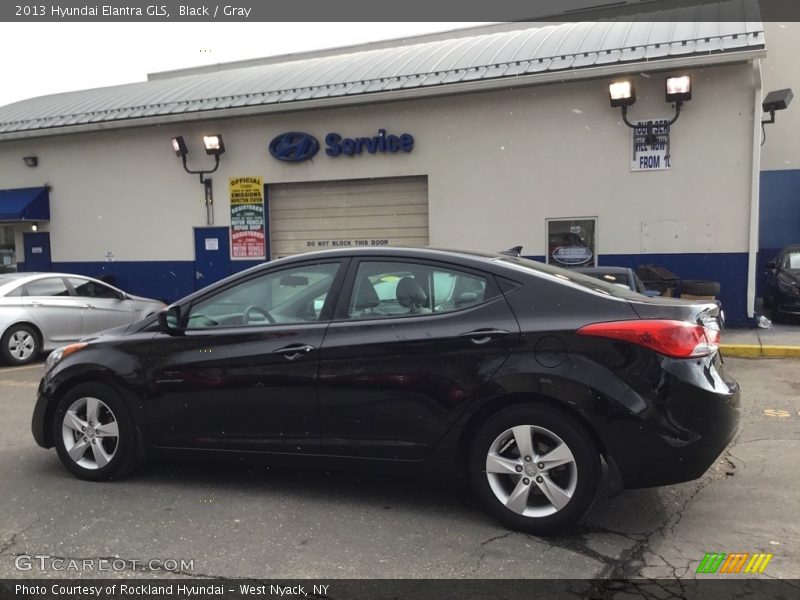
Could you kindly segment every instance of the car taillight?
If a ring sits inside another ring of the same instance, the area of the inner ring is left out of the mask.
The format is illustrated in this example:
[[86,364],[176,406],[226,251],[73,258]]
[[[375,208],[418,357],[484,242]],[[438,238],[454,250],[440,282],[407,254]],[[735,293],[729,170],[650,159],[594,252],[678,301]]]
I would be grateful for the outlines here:
[[646,320],[608,322],[591,324],[577,330],[577,334],[609,338],[627,342],[645,347],[672,358],[687,358],[707,356],[717,351],[720,337],[718,330],[698,324],[674,320]]

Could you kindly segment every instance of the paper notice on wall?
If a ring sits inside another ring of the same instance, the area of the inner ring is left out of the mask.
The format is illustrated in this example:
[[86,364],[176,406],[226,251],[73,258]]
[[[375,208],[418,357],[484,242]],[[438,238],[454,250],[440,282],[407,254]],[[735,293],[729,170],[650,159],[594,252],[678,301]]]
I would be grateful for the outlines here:
[[218,238],[206,238],[205,241],[205,251],[215,251],[219,250],[219,242]]
[[230,179],[229,187],[231,216],[230,220],[231,238],[231,253],[234,258],[266,258],[264,211],[264,186],[262,177],[235,177]]
[[670,169],[670,128],[668,119],[650,119],[640,120],[635,122],[636,127],[632,129],[632,144],[631,171],[649,171]]

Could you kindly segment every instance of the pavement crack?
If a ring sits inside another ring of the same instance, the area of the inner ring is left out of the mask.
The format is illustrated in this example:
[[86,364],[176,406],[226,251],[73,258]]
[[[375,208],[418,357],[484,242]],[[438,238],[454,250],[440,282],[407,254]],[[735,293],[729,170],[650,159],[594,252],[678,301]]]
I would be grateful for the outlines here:
[[36,525],[42,518],[37,518],[29,524],[22,529],[16,532],[12,533],[11,537],[3,545],[0,549],[0,555],[4,555],[12,548],[17,545],[17,540],[18,536],[22,535]]
[[[510,531],[505,533],[493,536],[479,543],[481,548],[486,548],[488,545],[500,540],[505,539],[517,532]],[[470,571],[470,575],[476,574],[480,569],[489,552],[488,549],[484,549],[478,557],[474,566]]]

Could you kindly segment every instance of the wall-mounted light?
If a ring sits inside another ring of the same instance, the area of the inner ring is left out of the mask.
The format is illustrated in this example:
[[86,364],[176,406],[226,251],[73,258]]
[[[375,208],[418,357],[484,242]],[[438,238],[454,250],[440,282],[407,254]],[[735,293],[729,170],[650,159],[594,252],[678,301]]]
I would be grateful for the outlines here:
[[627,106],[634,104],[636,101],[636,97],[634,85],[631,80],[621,80],[613,82],[609,85],[609,94],[611,105],[612,107]]
[[665,98],[668,103],[681,103],[691,99],[691,78],[688,74],[683,76],[669,77],[665,80]]
[[764,112],[770,112],[770,120],[761,120],[762,136],[761,146],[766,142],[766,132],[764,128],[765,124],[771,124],[775,123],[775,112],[779,110],[784,110],[788,107],[793,97],[793,91],[789,88],[769,92],[762,102],[762,108]]
[[176,155],[181,158],[183,167],[187,173],[199,175],[200,181],[204,186],[205,198],[205,203],[207,211],[207,225],[214,225],[213,206],[213,195],[212,180],[206,176],[218,170],[220,155],[226,151],[225,149],[221,134],[203,135],[203,144],[208,155],[213,155],[215,159],[215,163],[213,168],[208,170],[192,170],[188,168],[187,163],[188,148],[183,137],[179,136],[171,138],[171,142],[172,148]]
[[203,140],[206,152],[209,155],[219,156],[225,152],[224,144],[221,135],[216,134],[214,135],[204,135]]
[[31,226],[31,231],[35,232],[38,231],[38,223],[34,222]]
[[188,154],[188,150],[185,142],[183,136],[172,137],[171,141],[173,149],[178,157],[183,157]]
[[23,157],[24,164],[28,167],[33,168],[37,167],[38,165],[38,157],[33,155],[29,156],[27,156]]
[[[669,103],[675,103],[675,114],[671,120],[658,126],[666,128],[672,125],[678,120],[683,102],[691,99],[691,77],[686,75],[665,78],[665,100]],[[628,107],[636,103],[636,95],[633,81],[628,79],[614,81],[609,86],[609,93],[610,103],[612,108],[620,107],[623,121],[628,127],[635,129],[644,125],[636,125],[630,122],[627,117]],[[644,140],[645,144],[652,146],[657,140],[657,136],[653,130],[654,124],[646,124],[647,130]]]

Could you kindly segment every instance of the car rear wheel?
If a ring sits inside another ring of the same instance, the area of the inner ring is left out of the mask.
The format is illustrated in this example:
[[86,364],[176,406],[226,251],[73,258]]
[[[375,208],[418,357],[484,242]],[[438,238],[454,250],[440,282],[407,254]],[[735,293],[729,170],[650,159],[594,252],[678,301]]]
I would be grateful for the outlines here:
[[78,385],[65,394],[57,405],[53,426],[53,438],[60,460],[73,474],[82,479],[98,481],[122,477],[135,467],[137,463],[135,427],[127,409],[116,390],[106,384],[91,382]]
[[37,332],[31,326],[19,324],[10,326],[2,337],[2,354],[5,361],[10,364],[17,366],[26,364],[31,362],[37,358],[41,348]]
[[508,527],[537,535],[550,535],[578,521],[589,509],[596,495],[600,473],[599,452],[585,431],[568,417],[558,412],[537,406],[519,406],[507,409],[491,417],[476,433],[470,457],[470,479],[474,492],[485,509]]

